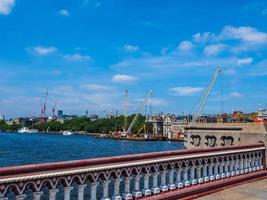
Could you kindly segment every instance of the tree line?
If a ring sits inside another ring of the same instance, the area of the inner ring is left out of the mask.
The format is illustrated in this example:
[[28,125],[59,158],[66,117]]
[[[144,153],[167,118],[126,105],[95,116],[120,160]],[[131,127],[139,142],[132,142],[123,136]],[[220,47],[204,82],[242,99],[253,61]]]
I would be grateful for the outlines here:
[[[60,132],[66,130],[75,132],[79,132],[81,131],[91,133],[110,133],[116,131],[122,131],[122,127],[124,126],[124,119],[125,119],[123,115],[116,117],[112,116],[95,120],[85,117],[76,117],[72,119],[68,120],[66,120],[62,123],[56,120],[52,121],[43,122],[38,124],[35,124],[29,127],[30,128],[38,129],[40,131],[56,132]],[[140,129],[145,123],[145,116],[139,116],[132,130],[133,133],[137,133]],[[0,121],[0,130],[9,130],[14,131],[21,127],[17,126],[19,125],[7,125],[4,121]],[[134,115],[130,115],[132,116],[128,116],[127,120],[129,124],[133,121]],[[152,130],[151,124],[150,126],[149,124],[147,129]]]

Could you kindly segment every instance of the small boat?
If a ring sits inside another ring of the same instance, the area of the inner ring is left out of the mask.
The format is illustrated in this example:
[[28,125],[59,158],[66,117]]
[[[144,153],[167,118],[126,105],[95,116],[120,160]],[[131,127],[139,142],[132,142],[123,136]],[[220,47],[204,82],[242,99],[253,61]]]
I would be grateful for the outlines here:
[[20,129],[19,128],[18,133],[36,133],[39,131],[36,129],[30,129],[26,127],[24,127]]
[[63,131],[62,135],[63,134],[65,136],[69,136],[73,134],[71,131]]

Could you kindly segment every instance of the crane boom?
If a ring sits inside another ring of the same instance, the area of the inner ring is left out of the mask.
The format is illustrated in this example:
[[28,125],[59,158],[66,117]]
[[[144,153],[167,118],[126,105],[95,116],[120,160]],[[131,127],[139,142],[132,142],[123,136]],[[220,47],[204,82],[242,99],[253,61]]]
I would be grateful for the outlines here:
[[204,91],[200,99],[200,101],[198,109],[194,115],[193,114],[193,118],[192,123],[194,124],[198,118],[199,117],[203,114],[203,111],[206,104],[207,100],[214,85],[216,81],[222,70],[221,68],[217,68],[214,75],[213,76],[210,81],[208,85]]
[[152,90],[150,90],[148,94],[138,109],[136,114],[135,114],[134,118],[131,123],[129,127],[126,132],[126,135],[130,133],[131,133],[131,131],[137,120],[141,113],[143,113],[144,109],[144,108],[147,104],[148,100],[152,94]]

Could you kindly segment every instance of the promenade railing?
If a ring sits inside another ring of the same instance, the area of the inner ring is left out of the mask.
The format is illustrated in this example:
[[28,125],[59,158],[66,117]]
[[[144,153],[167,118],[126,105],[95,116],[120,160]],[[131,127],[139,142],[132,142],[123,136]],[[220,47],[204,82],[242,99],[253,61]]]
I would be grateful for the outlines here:
[[255,145],[237,146],[219,148],[188,150],[179,150],[121,156],[83,160],[30,165],[0,168],[0,200],[10,200],[14,199],[19,200],[29,199],[38,200],[45,199],[54,200],[58,199],[70,200],[75,199],[82,200],[86,199],[97,200],[95,199],[108,200],[133,199],[153,195],[159,195],[163,192],[182,189],[186,187],[189,187],[235,176],[240,176],[262,170],[266,170],[265,161],[265,147],[260,144]]

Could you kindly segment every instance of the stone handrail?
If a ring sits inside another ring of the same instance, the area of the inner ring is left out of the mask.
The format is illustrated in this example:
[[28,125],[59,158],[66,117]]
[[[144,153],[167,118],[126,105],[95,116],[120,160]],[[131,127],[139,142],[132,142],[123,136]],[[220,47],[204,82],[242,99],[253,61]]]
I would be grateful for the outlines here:
[[170,151],[122,156],[52,163],[0,168],[0,200],[21,200],[30,198],[34,200],[40,200],[42,196],[46,197],[50,200],[62,199],[66,200],[75,199],[81,200],[86,199],[94,200],[99,199],[107,200],[111,198],[114,199],[130,199],[159,194],[165,192],[199,184],[204,184],[208,182],[233,176],[242,176],[243,174],[250,173],[266,169],[265,162],[265,149],[264,145],[258,144],[256,145],[236,146],[220,148]]

